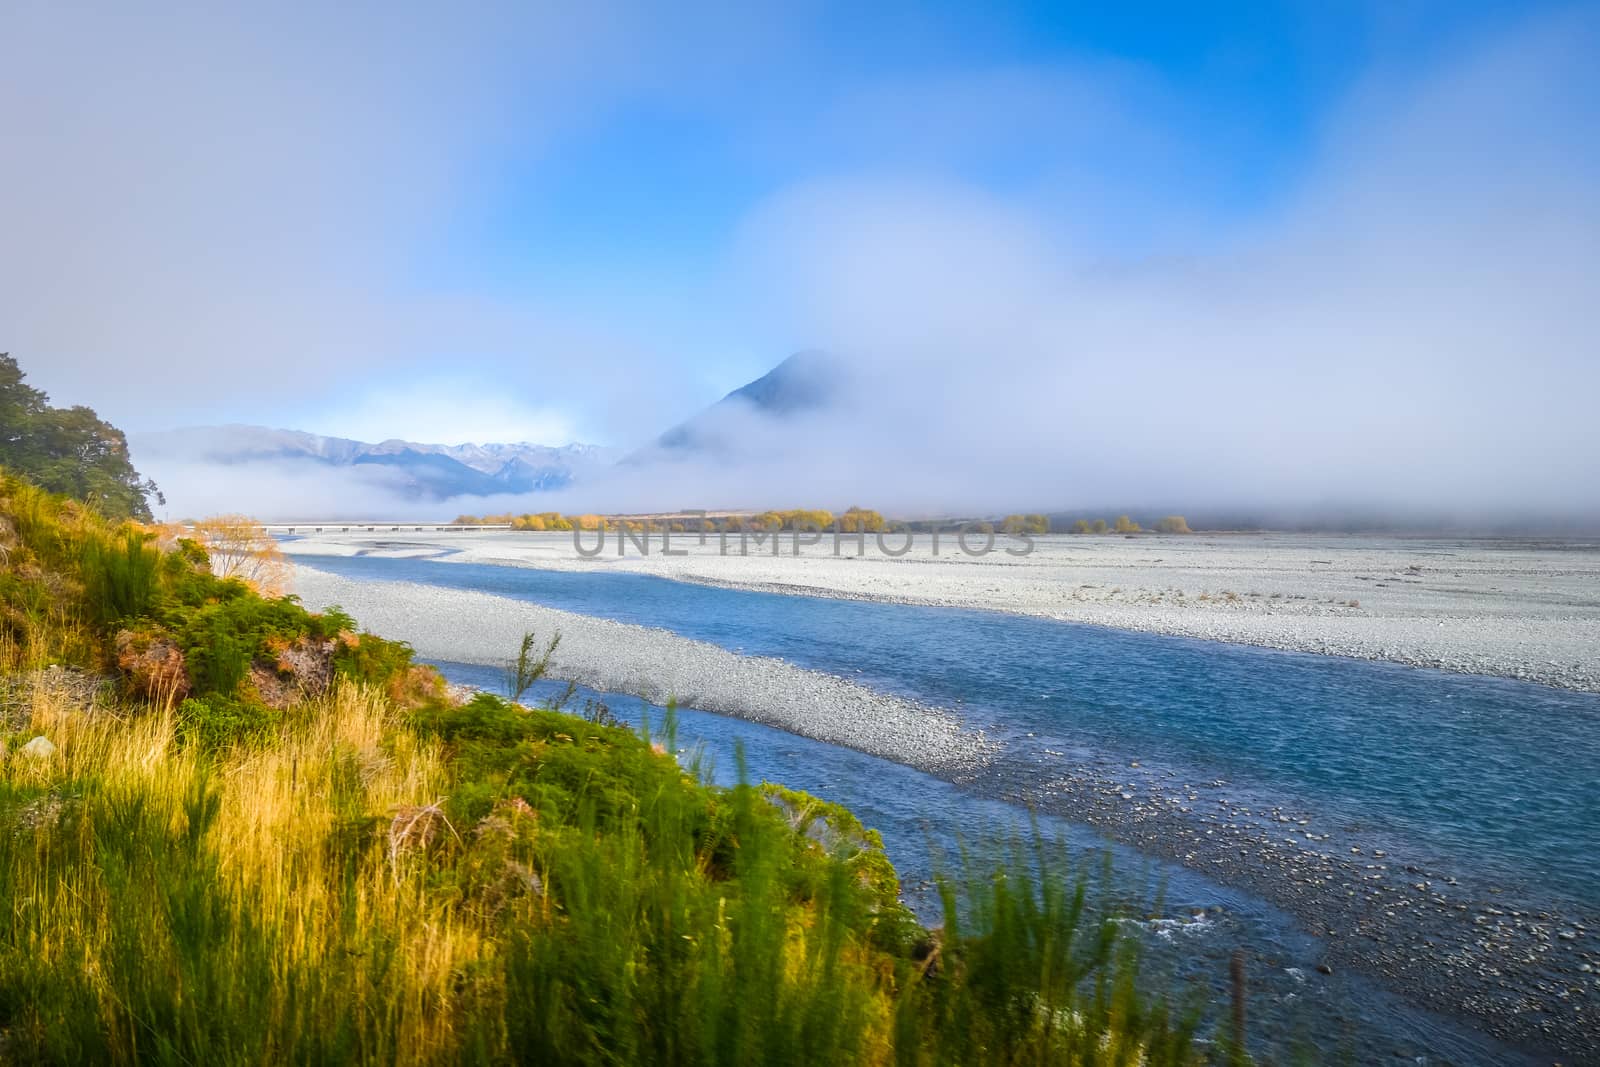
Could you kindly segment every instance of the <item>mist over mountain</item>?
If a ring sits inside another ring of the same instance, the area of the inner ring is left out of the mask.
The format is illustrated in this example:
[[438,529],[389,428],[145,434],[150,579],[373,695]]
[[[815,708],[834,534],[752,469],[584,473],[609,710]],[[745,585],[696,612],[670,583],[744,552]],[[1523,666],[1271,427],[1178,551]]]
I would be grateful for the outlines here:
[[[526,494],[560,489],[615,461],[615,450],[581,443],[553,446],[525,442],[445,445],[391,439],[376,443],[251,425],[188,428],[133,435],[129,444],[142,463],[168,473],[180,488],[173,504],[180,509],[274,511],[268,485],[280,479],[299,479],[310,499],[319,497],[316,486],[349,474],[360,488],[391,497],[396,505]],[[370,497],[358,491],[355,496],[367,508]],[[204,492],[183,491],[198,484],[205,486]],[[203,470],[209,477],[195,478]]]
[[[1458,533],[1523,536],[1593,536],[1600,532],[1600,515],[1592,508],[1507,510],[1478,507],[1469,499],[1421,507],[1360,496],[1234,500],[1226,490],[1200,495],[1192,486],[1139,494],[1074,492],[1067,485],[994,476],[983,487],[944,478],[964,468],[939,442],[970,451],[975,446],[956,420],[928,430],[928,420],[914,418],[917,399],[928,397],[924,380],[815,349],[800,351],[635,450],[576,443],[558,447],[531,443],[433,444],[391,438],[377,443],[260,426],[226,425],[130,435],[133,457],[168,491],[174,515],[241,511],[269,519],[360,518],[558,510],[569,512],[827,506],[866,502],[910,519],[1036,511],[1048,513],[1054,529],[1065,530],[1077,519],[1130,514],[1143,521],[1182,511],[1197,528]],[[896,453],[907,441],[931,456],[937,467],[886,492],[861,456]],[[998,473],[1010,462],[1029,473],[1038,467],[1002,434],[984,432]],[[1098,460],[1116,470],[1115,455],[1097,449]],[[978,389],[969,387],[952,393],[982,400]],[[921,434],[894,439],[908,425]],[[1122,439],[1117,448],[1128,451],[1137,443]],[[1062,452],[1062,465],[1073,462],[1073,451]]]
[[170,490],[174,510],[187,514],[241,511],[264,517],[367,517],[377,513],[429,511],[444,503],[457,510],[555,507],[554,497],[593,492],[611,499],[633,494],[639,481],[660,484],[667,468],[692,497],[695,479],[714,486],[717,471],[736,478],[752,464],[792,451],[798,436],[788,431],[808,419],[831,419],[850,405],[846,386],[851,380],[849,363],[827,352],[800,351],[634,452],[583,443],[553,446],[530,443],[430,444],[395,438],[375,443],[292,430],[240,424],[192,427],[130,435],[131,450]]
[[849,365],[840,357],[818,350],[806,350],[791,355],[764,375],[732,391],[715,404],[661,434],[653,444],[629,456],[628,463],[645,463],[665,458],[682,458],[689,454],[732,455],[740,446],[740,436],[758,428],[770,428],[773,421],[826,410],[842,401],[849,378]]

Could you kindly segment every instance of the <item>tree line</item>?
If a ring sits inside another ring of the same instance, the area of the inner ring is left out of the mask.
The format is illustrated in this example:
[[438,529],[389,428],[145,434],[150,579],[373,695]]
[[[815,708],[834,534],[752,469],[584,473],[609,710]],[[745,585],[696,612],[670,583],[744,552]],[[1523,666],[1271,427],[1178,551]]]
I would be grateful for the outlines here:
[[[1078,519],[1071,526],[1071,532],[1078,535],[1114,533],[1121,534],[1134,534],[1144,531],[1140,524],[1125,514],[1119,516],[1109,525],[1105,519]],[[1193,532],[1182,515],[1172,515],[1161,518],[1153,526],[1151,531],[1162,534],[1188,534]]]
[[[632,517],[591,514],[564,515],[556,512],[486,515],[460,515],[453,521],[466,525],[506,525],[515,530],[535,532],[608,531],[689,533],[700,532],[766,532],[837,529],[843,533],[875,533],[885,531],[893,522],[877,510],[853,506],[838,514],[826,509],[804,508],[711,516],[664,516]],[[1019,535],[1045,535],[1051,531],[1050,517],[1039,513],[1005,515],[1000,521],[976,520],[971,525],[980,531]],[[1141,524],[1124,513],[1109,522],[1104,519],[1078,519],[1069,526],[1071,534],[1133,534],[1145,531]],[[1193,532],[1182,515],[1170,515],[1155,521],[1150,531],[1162,534],[1188,534]],[[947,525],[919,519],[907,524],[912,530]]]

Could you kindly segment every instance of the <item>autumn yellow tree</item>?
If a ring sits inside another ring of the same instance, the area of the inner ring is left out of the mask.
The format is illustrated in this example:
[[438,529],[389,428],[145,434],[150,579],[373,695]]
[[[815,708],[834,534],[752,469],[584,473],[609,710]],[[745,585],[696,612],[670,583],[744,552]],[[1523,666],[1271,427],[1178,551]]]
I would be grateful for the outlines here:
[[1042,535],[1049,532],[1049,522],[1047,516],[1035,513],[1025,514],[1010,514],[1003,519],[1001,528],[1003,532],[1009,535],[1025,534]]
[[1139,524],[1126,515],[1120,515],[1115,521],[1114,528],[1115,532],[1126,534],[1138,532],[1141,528]]
[[839,517],[839,529],[843,532],[851,533],[860,532],[879,532],[885,530],[885,519],[878,511],[857,507],[851,507]]
[[785,524],[788,529],[794,530],[811,529],[824,530],[830,528],[834,521],[834,514],[824,509],[797,509],[783,512]]
[[289,574],[288,565],[277,543],[256,520],[238,513],[215,516],[195,522],[189,534],[206,549],[214,573],[220,577],[240,579],[263,595],[276,596],[286,592]]

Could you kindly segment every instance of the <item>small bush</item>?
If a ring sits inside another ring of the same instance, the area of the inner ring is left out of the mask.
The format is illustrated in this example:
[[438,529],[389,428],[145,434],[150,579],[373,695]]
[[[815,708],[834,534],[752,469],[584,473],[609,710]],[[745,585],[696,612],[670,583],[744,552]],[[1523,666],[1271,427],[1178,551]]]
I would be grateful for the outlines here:
[[198,692],[232,696],[249,673],[253,650],[228,623],[226,616],[220,613],[212,613],[195,622],[186,635],[185,656],[191,678]]
[[549,669],[550,660],[560,643],[561,637],[559,632],[554,633],[542,651],[535,653],[536,636],[531,631],[523,635],[517,656],[506,665],[506,684],[508,694],[513,701],[520,702],[528,689],[545,676]]
[[[242,583],[220,583],[229,596],[190,611],[171,611],[197,692],[233,695],[248,674],[253,660],[263,656],[268,642],[291,643],[302,636],[324,641],[338,634],[338,626],[348,618],[336,613],[314,616],[291,598],[267,599],[249,593]],[[388,676],[375,671],[352,672],[365,680],[381,681]],[[385,669],[409,666],[409,651],[401,665],[385,664]]]
[[352,681],[381,685],[385,685],[408,674],[411,669],[414,652],[409,644],[365,633],[355,634],[352,627],[345,627],[338,633],[333,662],[335,675]]
[[98,622],[104,625],[148,615],[156,599],[161,557],[159,552],[148,544],[149,536],[129,525],[123,529],[118,537],[88,537],[83,543],[81,564],[89,606]]
[[208,695],[186,698],[177,708],[178,733],[187,741],[209,750],[218,750],[236,746],[258,744],[270,739],[280,721],[280,714],[262,705],[244,701],[217,692]]

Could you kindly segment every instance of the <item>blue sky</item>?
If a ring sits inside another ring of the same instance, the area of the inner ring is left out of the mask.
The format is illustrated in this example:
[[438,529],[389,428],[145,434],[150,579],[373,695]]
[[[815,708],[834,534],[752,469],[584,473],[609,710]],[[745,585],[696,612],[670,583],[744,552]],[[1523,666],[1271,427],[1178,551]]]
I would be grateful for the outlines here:
[[[709,72],[682,93],[628,95],[537,152],[486,157],[475,202],[458,221],[453,264],[472,285],[514,284],[532,274],[587,286],[638,275],[656,278],[711,272],[739,220],[760,200],[790,183],[847,172],[904,169],[952,175],[1003,195],[1044,196],[1067,155],[1082,146],[1099,149],[1098,158],[1078,161],[1085,171],[1115,176],[1125,196],[1221,227],[1271,207],[1315,150],[1323,121],[1352,86],[1375,69],[1422,73],[1440,51],[1515,22],[1529,11],[1528,4],[1224,4],[1147,3],[1119,5],[927,6],[841,11],[805,24],[786,48]],[[940,129],[940,114],[895,110],[890,94],[921,89],[981,94],[1008,76],[1039,95],[1030,114],[964,114],[984,129]],[[1087,78],[1107,81],[1125,94],[1101,121],[1074,111],[1051,116],[1052,96]],[[1118,218],[1116,200],[1102,205],[1114,219],[1101,235],[1109,254],[1141,251],[1149,226],[1137,217]],[[901,125],[861,130],[858,108],[876,101]]]
[[[851,276],[882,249],[824,268],[818,249],[840,216],[877,222],[901,202],[926,204],[930,231],[1011,235],[1034,257],[1080,272],[1119,273],[1211,261],[1303,223],[1307,198],[1372,162],[1350,135],[1408,110],[1510,40],[1559,51],[1563,20],[1591,32],[1593,11],[1570,4],[1422,3],[924,5],[596,6],[567,10],[487,3],[462,13],[389,5],[222,11],[209,6],[121,16],[24,5],[0,17],[0,116],[14,132],[0,180],[16,248],[0,307],[15,333],[2,343],[61,401],[82,400],[136,430],[237,419],[356,436],[566,438],[632,445],[805,346],[856,342],[825,275]],[[1563,98],[1594,88],[1588,77],[1554,85]],[[1016,267],[1015,255],[994,251],[998,274]],[[1554,140],[1581,135],[1556,118]],[[177,372],[152,383],[152,362]]]
[[[881,127],[862,132],[852,111],[881,95],[940,87],[953,94],[1005,77],[1043,82],[1093,67],[1128,85],[1130,117],[1104,123],[1100,133],[1108,158],[1088,162],[1091,169],[1115,171],[1221,223],[1268,206],[1313,143],[1320,114],[1365,68],[1382,28],[1366,13],[1308,19],[1271,5],[1237,5],[1221,18],[1195,19],[1192,5],[1171,4],[1065,19],[1057,10],[914,13],[821,19],[761,62],[734,62],[682,92],[632,95],[612,103],[550,145],[520,156],[515,151],[484,159],[475,196],[450,235],[449,272],[470,285],[552,284],[583,292],[624,282],[679,285],[714,272],[740,219],[765,197],[793,182],[845,173],[903,169],[953,175],[1002,194],[1037,195],[1067,151],[1083,142],[1083,116],[1071,113],[1052,123],[1047,98],[1008,129],[1006,115],[982,116],[989,129],[941,129],[938,114],[896,113],[894,100],[882,100],[885,117],[906,122],[885,138]],[[1139,146],[1142,154],[1170,153],[1198,183],[1169,173],[1140,173],[1125,157],[1134,121],[1157,143]],[[1145,225],[1127,218],[1104,235],[1111,249],[1140,246]]]
[[[1367,77],[1420,78],[1440,57],[1522,22],[1537,5],[1498,3],[1373,4],[1148,3],[1120,5],[886,5],[867,13],[856,6],[799,19],[781,46],[707,65],[686,87],[624,95],[538,150],[490,156],[445,243],[449,253],[422,264],[419,284],[454,284],[512,292],[532,286],[603,314],[625,290],[631,303],[687,349],[700,348],[708,395],[751,377],[808,339],[705,313],[716,304],[728,249],[745,217],[766,198],[795,183],[847,174],[908,173],[949,178],[1065,216],[1089,199],[1094,219],[1071,218],[1071,229],[1111,260],[1173,250],[1174,240],[1212,241],[1273,211],[1317,152],[1328,116]],[[928,93],[947,106],[965,96],[972,109],[917,110]]]

